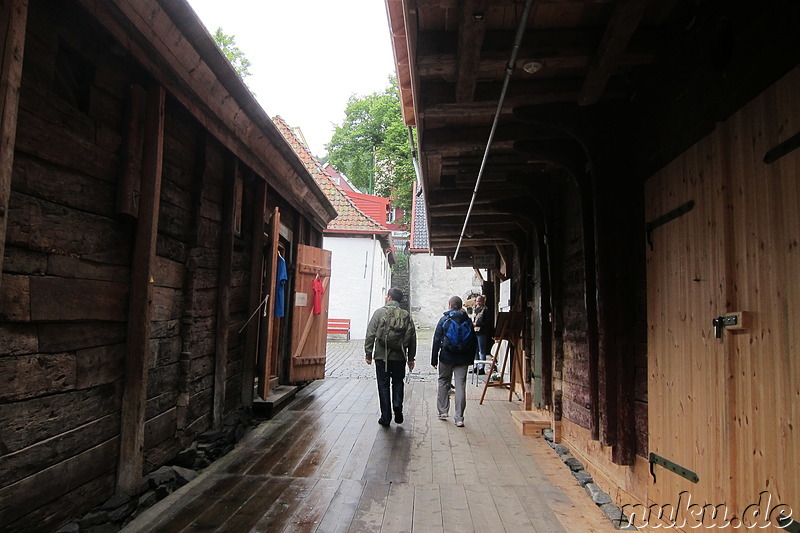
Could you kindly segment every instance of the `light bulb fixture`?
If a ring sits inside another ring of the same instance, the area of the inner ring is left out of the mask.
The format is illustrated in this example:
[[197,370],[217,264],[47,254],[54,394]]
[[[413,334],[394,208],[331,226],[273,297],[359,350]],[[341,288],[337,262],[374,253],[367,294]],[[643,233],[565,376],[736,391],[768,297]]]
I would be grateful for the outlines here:
[[543,63],[536,61],[530,61],[523,64],[522,68],[526,73],[533,74],[537,72],[543,68]]

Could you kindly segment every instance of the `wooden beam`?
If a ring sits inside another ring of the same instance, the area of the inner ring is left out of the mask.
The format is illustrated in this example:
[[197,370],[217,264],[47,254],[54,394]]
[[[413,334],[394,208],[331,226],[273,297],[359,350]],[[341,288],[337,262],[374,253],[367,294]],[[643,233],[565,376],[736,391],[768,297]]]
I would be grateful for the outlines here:
[[485,16],[488,0],[466,0],[462,6],[461,17],[458,35],[458,53],[456,67],[456,101],[460,103],[472,101],[478,77],[478,67],[480,62],[482,46],[486,30],[485,23]]
[[19,94],[21,80],[28,8],[28,0],[3,0],[0,6],[0,34],[6,37],[0,44],[0,95],[0,288],[2,288],[2,272],[9,206],[16,136]]
[[[469,110],[480,114],[485,110],[496,112],[497,104],[502,88],[502,81],[498,80],[477,82],[472,100],[465,102],[458,102],[455,97],[455,84],[438,79],[423,83],[424,116],[429,119],[440,118],[447,111]],[[568,78],[556,79],[530,80],[513,79],[507,90],[504,109],[508,108],[508,114],[512,113],[510,109],[519,105],[533,105],[539,103],[548,103],[564,101],[574,101],[581,91],[583,79],[577,76]]]
[[240,178],[239,173],[238,160],[229,152],[226,154],[220,243],[220,251],[217,306],[214,385],[213,422],[215,428],[220,428],[223,422],[226,380],[230,313],[230,302],[232,271],[234,231],[234,220],[236,199],[234,193],[237,189],[236,184]]
[[[478,149],[483,151],[488,140],[491,124],[484,126],[469,126],[454,128],[447,127],[428,129],[425,135],[425,144],[420,148],[426,151],[450,151],[457,150],[461,151]],[[543,125],[512,123],[501,123],[497,127],[493,141],[497,143],[510,142],[521,140],[540,140],[558,138],[567,138],[563,133]]]
[[[459,211],[463,214],[466,214],[467,207],[470,202],[472,195],[472,191],[464,189],[450,192],[442,191],[431,192],[428,198],[428,209],[432,216],[437,216],[452,211]],[[482,206],[486,206],[493,207],[496,202],[527,195],[528,191],[524,187],[512,186],[514,185],[500,188],[489,188],[480,191],[475,201],[474,208],[480,210]]]
[[[457,9],[461,0],[439,0],[434,2],[425,1],[425,9]],[[492,8],[519,8],[519,0],[492,0]],[[613,2],[615,0],[569,0],[573,4],[604,4]],[[563,4],[564,0],[536,0],[535,4]]]
[[[250,247],[250,280],[248,306],[248,319],[254,311],[258,316],[257,308],[262,302],[261,294],[263,279],[264,255],[264,221],[266,213],[267,187],[265,182],[258,180],[253,191],[254,196],[252,218],[253,224]],[[253,317],[247,325],[247,330],[245,338],[245,352],[243,358],[242,401],[243,406],[248,407],[252,405],[254,397],[255,373],[257,362],[259,322],[258,317]]]
[[587,74],[581,95],[578,101],[580,105],[590,105],[596,103],[604,92],[606,85],[614,70],[619,66],[622,56],[642,18],[649,0],[625,0],[615,4],[615,8],[599,47]]
[[585,182],[581,187],[581,211],[584,277],[584,309],[587,327],[586,331],[588,354],[589,402],[591,432],[593,440],[599,440],[599,412],[599,351],[597,305],[597,268],[595,242],[595,222],[592,190]]
[[[262,399],[266,399],[270,390],[270,377],[272,373],[270,366],[273,345],[278,339],[278,330],[280,319],[274,316],[274,302],[271,298],[267,303],[265,315],[266,317],[262,322],[267,330],[259,336],[263,346],[258,352],[258,393]],[[280,208],[275,206],[270,222],[270,229],[269,250],[266,256],[267,266],[267,285],[264,292],[274,296],[277,276],[281,219]]]
[[163,151],[165,91],[162,86],[153,84],[148,91],[139,209],[131,272],[130,307],[128,322],[127,356],[122,410],[120,452],[117,473],[117,492],[130,495],[138,494],[142,476],[145,412],[147,396],[147,371],[150,349],[150,339],[152,288],[152,278],[155,260],[161,185]]
[[[602,41],[603,34],[592,28],[583,30],[544,29],[527,32],[518,52],[518,65],[533,59],[545,65],[548,74],[562,72],[585,73],[590,69],[597,50]],[[459,30],[457,49],[455,32],[424,32],[420,35],[424,37],[416,65],[423,80],[445,79],[454,82],[458,79],[461,56],[464,51]],[[510,31],[489,31],[480,39],[483,44],[474,74],[479,78],[503,79],[511,51],[512,35]],[[659,44],[658,37],[663,37],[663,33],[655,31],[635,40],[626,43],[627,47],[619,52],[617,60],[619,66],[632,67],[646,65],[654,62]],[[529,79],[534,76],[521,71],[514,75]],[[472,50],[472,43],[467,43],[467,51]]]

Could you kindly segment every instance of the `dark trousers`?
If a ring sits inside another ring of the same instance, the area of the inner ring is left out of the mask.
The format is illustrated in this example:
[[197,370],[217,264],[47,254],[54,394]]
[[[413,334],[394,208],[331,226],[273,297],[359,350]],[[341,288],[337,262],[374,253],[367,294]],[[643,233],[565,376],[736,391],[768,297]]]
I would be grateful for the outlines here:
[[[388,361],[388,368],[385,361],[381,360],[374,360],[376,372],[379,399],[381,414],[381,419],[388,422],[392,419],[392,409],[396,412],[402,412],[403,406],[405,369],[406,365],[405,361]],[[391,385],[391,395],[390,392],[390,383]]]
[[[488,348],[489,335],[477,333],[476,335],[477,339],[476,360],[486,360],[488,355],[489,355]],[[484,370],[485,365],[481,364],[476,364],[474,370]]]

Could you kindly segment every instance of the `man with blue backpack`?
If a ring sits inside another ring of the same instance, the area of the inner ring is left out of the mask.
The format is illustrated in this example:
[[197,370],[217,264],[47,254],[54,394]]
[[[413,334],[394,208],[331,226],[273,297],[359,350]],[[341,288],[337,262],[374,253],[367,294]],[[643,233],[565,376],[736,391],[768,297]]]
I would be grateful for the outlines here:
[[454,419],[456,427],[464,427],[464,412],[466,405],[466,381],[468,369],[473,363],[477,345],[477,340],[471,319],[462,308],[463,303],[460,297],[454,295],[448,302],[449,310],[445,311],[437,324],[434,335],[432,347],[431,365],[438,370],[437,407],[439,419],[446,420],[448,416],[450,404],[449,391],[452,379],[455,385],[455,400]]

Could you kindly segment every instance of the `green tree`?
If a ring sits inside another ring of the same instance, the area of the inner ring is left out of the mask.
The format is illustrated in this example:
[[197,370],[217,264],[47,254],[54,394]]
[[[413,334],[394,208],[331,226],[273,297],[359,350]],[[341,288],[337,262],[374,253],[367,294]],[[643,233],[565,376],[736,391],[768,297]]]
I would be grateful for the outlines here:
[[329,161],[333,167],[344,174],[360,189],[392,200],[392,204],[410,213],[413,182],[415,178],[407,127],[403,123],[397,78],[393,76],[389,78],[389,85],[384,91],[361,97],[352,95],[347,103],[344,122],[336,127],[330,142],[326,146]]
[[243,80],[250,75],[249,68],[252,64],[246,57],[244,53],[236,45],[235,36],[223,34],[221,27],[218,27],[213,36],[215,41],[235,70]]

